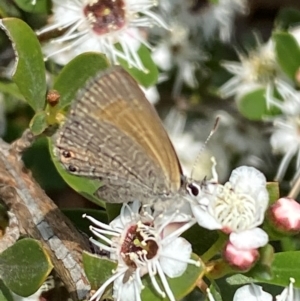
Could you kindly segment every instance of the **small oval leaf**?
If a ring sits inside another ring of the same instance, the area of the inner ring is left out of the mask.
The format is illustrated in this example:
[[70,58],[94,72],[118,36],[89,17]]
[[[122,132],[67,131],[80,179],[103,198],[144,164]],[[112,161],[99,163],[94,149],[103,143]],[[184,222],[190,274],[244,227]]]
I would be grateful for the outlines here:
[[34,1],[37,2],[34,4],[32,0],[14,0],[14,1],[17,5],[20,8],[24,11],[31,13],[48,13],[50,9],[50,2],[47,0],[38,0]]
[[26,23],[19,19],[13,18],[2,19],[0,23],[0,27],[5,30],[13,44],[13,46],[17,58],[13,79],[22,94],[28,103],[35,111],[39,111],[43,109],[45,104],[46,88],[45,66],[44,65],[43,57],[39,42],[35,34],[32,30]]
[[40,242],[29,238],[20,240],[0,254],[0,276],[7,287],[15,293],[21,296],[29,296],[39,289],[51,271],[53,266],[47,253],[42,247]]
[[57,90],[60,95],[60,100],[56,107],[57,110],[64,108],[69,105],[74,99],[78,91],[81,89],[88,79],[96,75],[99,71],[107,68],[109,64],[105,56],[98,53],[91,52],[87,52],[80,55],[76,57],[65,66],[62,70],[57,78],[55,83],[53,89]]
[[18,87],[15,83],[6,81],[0,81],[0,90],[1,92],[6,93],[20,100],[25,101],[24,97],[21,93]]
[[47,121],[47,116],[45,111],[41,111],[37,113],[36,113],[32,119],[31,118],[30,124],[29,126],[33,134],[37,136],[38,135],[42,134],[48,126]]
[[287,252],[283,252],[274,254],[274,259],[272,263],[271,270],[272,278],[268,279],[260,278],[256,277],[256,280],[260,282],[278,285],[283,286],[288,286],[291,277],[295,279],[294,287],[300,288],[300,268],[299,270],[300,262],[300,251],[289,251]]
[[265,96],[265,90],[266,89],[262,88],[243,95],[237,100],[238,104],[238,108],[241,114],[247,118],[251,120],[261,120],[261,118],[267,114],[267,110]]
[[284,32],[275,32],[272,37],[275,44],[275,50],[278,62],[281,68],[285,73],[288,76],[293,80],[295,80],[295,75],[300,66],[300,48],[295,38],[291,34]]
[[[134,67],[130,66],[126,60],[120,58],[118,59],[121,66],[141,85],[147,88],[156,84],[158,80],[158,74],[159,74],[157,66],[154,62],[151,56],[151,54],[149,50],[145,45],[141,45],[138,51],[137,50],[137,54],[141,60],[141,61],[147,72],[145,72],[141,70]],[[120,49],[122,49],[120,45],[115,46]]]
[[92,254],[87,252],[83,252],[83,260],[84,270],[89,281],[92,289],[96,290],[107,280],[112,276],[112,271],[116,269],[117,267],[117,263],[106,258],[102,258],[97,255]]

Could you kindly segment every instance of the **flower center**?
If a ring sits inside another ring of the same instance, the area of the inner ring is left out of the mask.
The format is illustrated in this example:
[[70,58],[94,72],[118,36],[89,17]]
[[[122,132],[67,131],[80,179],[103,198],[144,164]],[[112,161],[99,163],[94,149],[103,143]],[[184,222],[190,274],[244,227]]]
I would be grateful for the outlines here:
[[132,225],[128,230],[125,238],[122,245],[121,249],[121,253],[123,256],[124,261],[128,267],[135,268],[137,267],[138,263],[144,262],[151,259],[156,256],[158,249],[158,245],[155,240],[153,235],[149,233],[150,226],[142,223],[138,223],[137,225]]
[[274,79],[275,76],[276,78],[277,71],[276,67],[275,60],[271,54],[272,53],[259,53],[253,52],[255,53],[251,53],[249,57],[245,63],[247,64],[251,74],[250,75],[250,80],[255,82],[264,84],[268,83]]
[[224,229],[231,232],[240,232],[252,228],[256,220],[256,203],[254,199],[250,196],[245,194],[234,191],[230,183],[226,183],[225,185],[218,185],[217,194],[215,205],[215,209],[214,214],[215,218],[222,224]]
[[116,31],[124,27],[125,23],[125,4],[123,0],[100,0],[96,1],[90,1],[90,3],[84,7],[84,13],[90,23],[92,28],[96,33],[100,35],[109,33],[113,31]]

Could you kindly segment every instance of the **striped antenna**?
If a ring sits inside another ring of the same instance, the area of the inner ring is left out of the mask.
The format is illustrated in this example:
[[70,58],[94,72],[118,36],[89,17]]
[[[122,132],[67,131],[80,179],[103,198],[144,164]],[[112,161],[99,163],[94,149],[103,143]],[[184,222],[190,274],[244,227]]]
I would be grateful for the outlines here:
[[193,175],[197,165],[199,161],[202,154],[202,153],[206,147],[207,144],[217,129],[219,124],[220,118],[221,117],[217,116],[213,127],[210,133],[204,143],[200,150],[198,155],[193,165],[193,167],[191,173],[191,177],[193,180]]

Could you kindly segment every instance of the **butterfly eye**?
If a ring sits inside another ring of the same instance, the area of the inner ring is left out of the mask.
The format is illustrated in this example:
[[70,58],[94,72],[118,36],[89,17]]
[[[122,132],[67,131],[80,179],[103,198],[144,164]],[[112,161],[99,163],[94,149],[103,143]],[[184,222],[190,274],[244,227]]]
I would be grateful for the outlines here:
[[70,172],[74,172],[78,171],[78,168],[73,165],[69,165],[68,168],[68,169]]
[[187,190],[188,190],[191,196],[198,196],[198,195],[200,191],[200,186],[194,183],[189,183],[187,186]]

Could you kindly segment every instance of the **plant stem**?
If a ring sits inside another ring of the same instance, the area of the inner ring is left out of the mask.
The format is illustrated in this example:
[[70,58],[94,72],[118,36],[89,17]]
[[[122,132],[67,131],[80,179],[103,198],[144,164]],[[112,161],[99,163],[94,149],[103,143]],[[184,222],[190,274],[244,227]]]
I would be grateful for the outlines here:
[[201,258],[205,264],[207,262],[220,251],[225,243],[226,243],[227,239],[227,235],[224,234],[220,232],[217,240],[201,257]]

